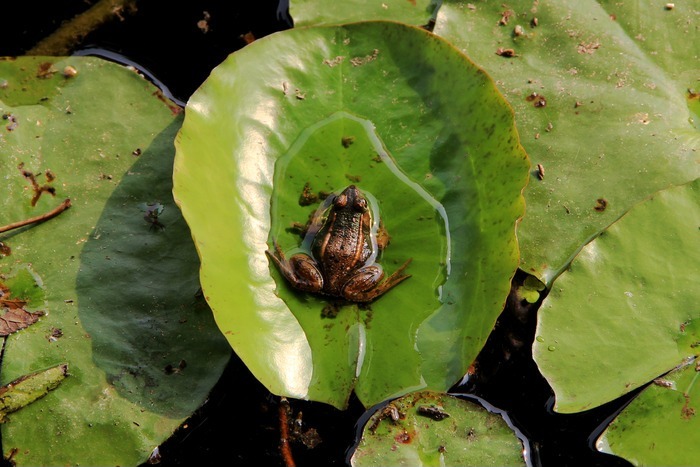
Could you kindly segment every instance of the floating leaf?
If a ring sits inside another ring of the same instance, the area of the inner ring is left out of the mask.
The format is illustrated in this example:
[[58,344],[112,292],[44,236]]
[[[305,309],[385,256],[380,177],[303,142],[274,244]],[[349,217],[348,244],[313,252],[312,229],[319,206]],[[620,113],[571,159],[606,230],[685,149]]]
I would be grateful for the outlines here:
[[[4,233],[1,239],[13,249],[0,263],[0,273],[5,275],[14,297],[29,298],[27,305],[47,312],[35,325],[7,338],[0,375],[3,385],[29,373],[66,361],[72,374],[57,390],[12,415],[12,422],[1,426],[3,450],[18,449],[13,460],[19,465],[135,465],[146,460],[155,447],[167,438],[204,400],[230,356],[230,349],[216,328],[207,305],[196,298],[198,261],[188,230],[172,201],[171,184],[174,136],[180,124],[179,109],[161,96],[158,90],[130,69],[101,60],[88,58],[23,57],[0,61],[0,115],[12,115],[12,129],[0,131],[0,171],[3,177],[3,196],[0,200],[0,226],[51,211],[63,200],[70,197],[73,207],[49,221]],[[42,288],[29,281],[24,289],[10,283],[10,273],[28,262],[41,276]],[[138,205],[145,202],[169,206],[157,216],[166,229],[151,229]],[[52,68],[63,70],[68,64],[80,72],[69,79],[58,72],[39,80],[37,72]],[[184,360],[188,365],[181,372],[168,374],[166,367]],[[36,300],[20,290],[40,291],[46,297]],[[36,192],[31,177],[38,187],[48,186],[31,206]]]
[[535,303],[539,300],[541,291],[545,290],[545,285],[533,276],[528,275],[524,280],[522,286],[518,287],[517,292],[518,296],[529,303]]
[[[638,202],[668,185],[685,183],[700,176],[698,110],[693,111],[689,89],[697,89],[700,70],[700,34],[695,3],[677,2],[672,10],[663,9],[663,3],[646,0],[622,2],[568,0],[535,4],[531,1],[494,2],[445,0],[439,11],[434,32],[455,44],[493,77],[513,108],[521,141],[533,162],[541,167],[525,192],[528,211],[518,229],[522,269],[550,286],[554,278],[563,271],[580,248]],[[511,59],[497,50],[512,49]]]
[[383,465],[400,466],[473,465],[484,466],[506,466],[525,465],[523,454],[523,445],[500,413],[487,410],[477,403],[444,394],[423,391],[409,394],[379,409],[366,423],[362,433],[362,437],[351,458],[351,465],[355,467]]
[[6,336],[34,324],[44,313],[43,311],[31,312],[26,309],[28,304],[35,308],[43,305],[44,293],[40,285],[38,276],[32,272],[30,266],[24,266],[5,278],[5,282],[0,281],[0,327],[0,336]]
[[681,466],[696,465],[700,456],[700,413],[696,413],[700,408],[700,388],[697,361],[691,360],[679,368],[660,378],[643,390],[637,398],[616,417],[597,442],[598,450],[623,457],[635,465],[658,466]]
[[636,206],[601,235],[584,247],[572,263],[569,271],[560,276],[539,311],[533,355],[542,373],[553,387],[556,398],[555,410],[562,412],[576,412],[600,405],[645,384],[673,368],[689,356],[698,355],[700,339],[700,290],[698,286],[698,265],[700,261],[700,178],[690,184],[662,191]]
[[7,415],[20,409],[30,404],[43,397],[58,386],[66,378],[68,369],[67,364],[61,364],[54,367],[23,376],[1,387],[0,388],[0,422],[5,422]]
[[0,317],[0,336],[6,336],[17,331],[25,328],[36,322],[42,314],[40,313],[31,313],[20,307],[11,306],[7,308],[5,312]]
[[[343,408],[353,388],[365,406],[417,388],[447,389],[461,377],[481,348],[503,306],[518,259],[513,226],[523,211],[521,191],[527,179],[528,160],[518,143],[511,112],[486,75],[444,41],[418,28],[385,21],[338,26],[288,30],[256,41],[224,61],[190,100],[176,145],[175,194],[193,234],[202,261],[201,280],[204,293],[225,336],[255,376],[276,394],[322,401]],[[392,240],[378,260],[390,274],[412,257],[407,273],[412,276],[367,307],[345,304],[334,310],[326,298],[295,291],[269,262],[265,252],[276,240],[288,254],[302,243],[293,223],[304,224],[325,194],[342,189],[351,183],[370,195]]]

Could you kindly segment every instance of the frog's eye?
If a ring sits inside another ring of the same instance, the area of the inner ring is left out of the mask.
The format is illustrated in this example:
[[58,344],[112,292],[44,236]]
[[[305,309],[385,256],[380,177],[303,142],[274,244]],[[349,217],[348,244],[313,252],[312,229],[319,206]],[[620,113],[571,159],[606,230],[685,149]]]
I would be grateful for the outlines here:
[[343,193],[343,194],[338,195],[333,202],[334,206],[341,208],[345,207],[346,206],[348,201],[347,197],[348,196]]
[[356,198],[355,201],[354,206],[356,210],[360,212],[364,212],[367,208],[367,200],[364,198]]

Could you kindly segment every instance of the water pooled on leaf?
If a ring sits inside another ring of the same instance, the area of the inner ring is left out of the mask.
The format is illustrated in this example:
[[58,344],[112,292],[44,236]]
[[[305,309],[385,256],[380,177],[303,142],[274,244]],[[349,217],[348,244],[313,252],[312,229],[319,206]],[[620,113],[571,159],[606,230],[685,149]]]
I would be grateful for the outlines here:
[[[284,251],[292,254],[301,250],[308,254],[312,236],[307,235],[302,243],[300,234],[305,234],[305,224],[314,210],[329,208],[329,195],[340,191],[354,183],[368,199],[372,214],[373,230],[376,234],[380,218],[388,236],[388,246],[376,254],[376,259],[383,267],[386,274],[390,274],[409,258],[415,259],[406,272],[414,276],[407,280],[430,285],[426,292],[434,298],[433,310],[439,307],[439,289],[448,277],[450,266],[450,247],[448,221],[444,207],[420,185],[404,174],[386,150],[372,123],[345,112],[337,112],[303,131],[286,154],[279,158],[275,166],[274,192],[272,197],[270,241],[276,240]],[[307,199],[318,199],[318,204],[306,203]],[[396,293],[403,287],[399,286],[388,295]],[[410,294],[417,293],[412,286]]]

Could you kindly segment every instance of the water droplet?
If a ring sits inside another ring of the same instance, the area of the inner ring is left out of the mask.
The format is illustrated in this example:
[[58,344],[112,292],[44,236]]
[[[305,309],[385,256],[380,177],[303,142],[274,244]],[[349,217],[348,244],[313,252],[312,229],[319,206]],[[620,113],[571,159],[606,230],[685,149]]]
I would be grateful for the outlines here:
[[553,345],[551,345],[546,348],[550,351],[555,351],[556,349],[557,348]]
[[537,336],[536,339],[539,342],[543,342],[546,340],[541,336]]

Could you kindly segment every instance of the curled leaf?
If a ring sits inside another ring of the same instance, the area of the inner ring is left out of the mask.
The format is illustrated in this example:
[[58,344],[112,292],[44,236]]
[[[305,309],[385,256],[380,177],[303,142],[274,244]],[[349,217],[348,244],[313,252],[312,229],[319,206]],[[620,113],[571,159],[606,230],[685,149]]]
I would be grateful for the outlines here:
[[14,412],[43,397],[50,391],[54,389],[67,377],[68,366],[65,362],[53,367],[22,376],[0,388],[0,422],[6,421],[6,415],[10,413]]

